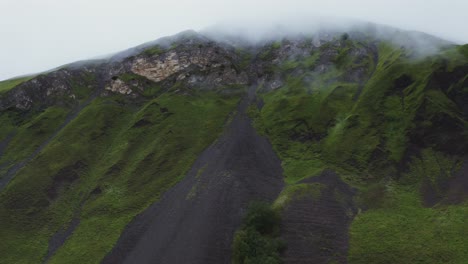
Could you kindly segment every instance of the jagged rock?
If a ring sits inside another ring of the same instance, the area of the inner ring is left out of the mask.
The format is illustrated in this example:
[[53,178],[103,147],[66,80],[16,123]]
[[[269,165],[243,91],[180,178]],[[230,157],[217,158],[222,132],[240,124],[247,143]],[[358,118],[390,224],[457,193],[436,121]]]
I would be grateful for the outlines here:
[[87,86],[84,75],[89,74],[94,74],[95,70],[83,69],[70,70],[66,69],[60,69],[50,73],[38,76],[19,85],[1,96],[0,97],[0,111],[10,108],[15,108],[21,110],[28,110],[34,107],[44,107],[56,104],[60,105],[70,103],[63,99],[68,98],[75,100],[76,98],[72,91],[73,85]]
[[125,94],[127,95],[132,93],[132,89],[123,81],[119,79],[115,79],[117,80],[111,80],[111,81],[110,85],[105,87],[105,89],[116,93]]

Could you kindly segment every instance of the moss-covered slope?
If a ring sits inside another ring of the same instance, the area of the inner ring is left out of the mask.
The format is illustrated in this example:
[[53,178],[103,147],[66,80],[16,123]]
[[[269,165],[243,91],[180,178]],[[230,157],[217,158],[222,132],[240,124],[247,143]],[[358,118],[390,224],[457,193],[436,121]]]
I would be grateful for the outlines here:
[[[468,258],[466,231],[464,220],[468,215],[468,206],[466,202],[467,172],[461,168],[468,155],[468,124],[467,119],[468,59],[465,46],[447,48],[439,54],[416,58],[410,49],[396,47],[386,42],[376,43],[369,56],[358,63],[350,50],[358,48],[363,42],[343,41],[339,45],[331,43],[332,51],[328,48],[320,55],[332,54],[332,64],[324,65],[318,60],[314,65],[326,70],[314,75],[314,67],[305,69],[307,58],[283,62],[276,70],[275,75],[285,75],[285,84],[276,89],[262,92],[263,101],[260,108],[252,107],[251,114],[258,129],[268,136],[283,162],[286,181],[293,186],[305,179],[317,175],[325,169],[332,169],[338,172],[345,181],[359,190],[355,200],[361,211],[356,217],[351,227],[350,248],[348,260],[352,263],[412,263],[416,262],[433,263],[461,263]],[[364,65],[361,78],[353,79],[346,78],[358,65]],[[463,186],[454,191],[454,181]],[[325,250],[332,260],[335,253]]]

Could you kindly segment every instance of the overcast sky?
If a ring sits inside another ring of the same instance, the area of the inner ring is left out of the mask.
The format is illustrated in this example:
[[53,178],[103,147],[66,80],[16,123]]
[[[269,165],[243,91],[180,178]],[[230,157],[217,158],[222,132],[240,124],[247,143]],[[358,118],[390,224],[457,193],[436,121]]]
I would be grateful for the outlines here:
[[227,1],[215,0],[126,0],[0,0],[0,80],[15,76],[47,70],[74,61],[86,59],[115,52],[164,36],[174,34],[187,29],[199,30],[224,21],[274,21],[278,18],[308,16],[335,16],[353,18],[395,26],[404,29],[423,31],[460,43],[468,43],[468,0],[302,0],[231,0]]

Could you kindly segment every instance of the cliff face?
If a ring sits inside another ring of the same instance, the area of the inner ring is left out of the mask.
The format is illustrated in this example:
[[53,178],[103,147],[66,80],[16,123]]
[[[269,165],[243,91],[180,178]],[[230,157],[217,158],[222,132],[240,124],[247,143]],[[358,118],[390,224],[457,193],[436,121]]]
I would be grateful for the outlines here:
[[[467,214],[468,104],[468,46],[444,45],[439,52],[424,56],[410,43],[399,45],[363,32],[323,33],[307,36],[293,36],[262,43],[218,41],[193,32],[187,32],[123,52],[105,60],[72,64],[0,90],[0,235],[1,263],[96,263],[152,263],[278,263],[383,263],[392,262],[461,263],[467,259],[464,220]],[[248,207],[255,200],[265,201],[266,205]]]

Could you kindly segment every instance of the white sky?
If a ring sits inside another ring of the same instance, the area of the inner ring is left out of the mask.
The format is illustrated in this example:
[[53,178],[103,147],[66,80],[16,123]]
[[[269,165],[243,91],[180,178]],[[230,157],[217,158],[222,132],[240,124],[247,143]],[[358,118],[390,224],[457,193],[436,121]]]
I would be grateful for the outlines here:
[[200,30],[222,21],[272,21],[279,17],[334,16],[353,18],[395,26],[403,29],[424,31],[460,43],[468,43],[468,0],[300,0],[231,0],[227,1],[215,0],[94,0],[0,0],[0,80],[19,75],[43,71],[71,62],[116,52],[164,36],[174,34],[187,29]]

